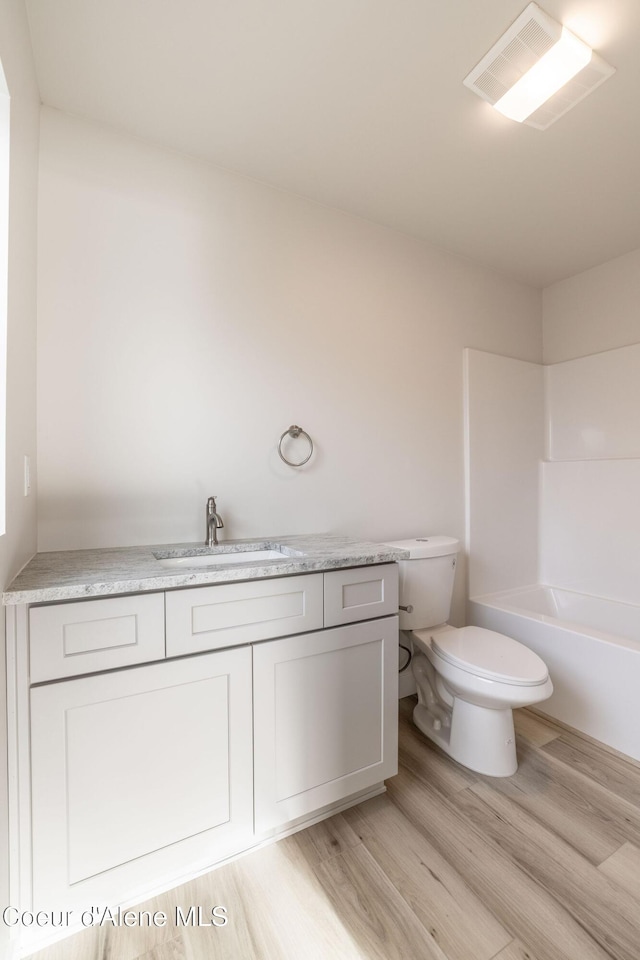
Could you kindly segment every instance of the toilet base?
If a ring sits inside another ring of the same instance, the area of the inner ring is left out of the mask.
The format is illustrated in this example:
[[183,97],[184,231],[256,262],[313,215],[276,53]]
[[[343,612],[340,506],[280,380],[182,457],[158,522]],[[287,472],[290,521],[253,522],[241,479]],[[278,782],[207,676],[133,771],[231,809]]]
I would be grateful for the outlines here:
[[513,716],[511,709],[492,709],[472,704],[455,697],[452,705],[450,726],[440,724],[424,704],[418,703],[413,711],[413,720],[419,730],[456,761],[474,771],[488,776],[503,777],[511,776],[517,769]]

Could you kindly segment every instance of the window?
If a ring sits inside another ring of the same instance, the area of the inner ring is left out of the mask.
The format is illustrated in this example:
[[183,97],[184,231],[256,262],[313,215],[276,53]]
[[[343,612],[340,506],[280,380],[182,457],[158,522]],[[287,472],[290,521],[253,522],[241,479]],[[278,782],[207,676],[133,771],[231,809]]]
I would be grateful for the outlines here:
[[9,216],[9,154],[10,108],[9,94],[3,70],[0,63],[0,536],[6,532],[6,412],[7,390],[7,304],[8,282],[8,238]]

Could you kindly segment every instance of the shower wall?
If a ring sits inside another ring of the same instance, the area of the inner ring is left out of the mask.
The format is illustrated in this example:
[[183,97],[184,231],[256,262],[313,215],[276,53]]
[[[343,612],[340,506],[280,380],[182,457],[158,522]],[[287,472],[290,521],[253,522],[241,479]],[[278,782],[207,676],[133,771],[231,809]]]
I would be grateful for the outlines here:
[[542,367],[538,365],[472,350],[465,353],[466,456],[468,595],[474,597],[537,582],[618,601],[640,604],[640,343]]
[[640,604],[640,343],[548,366],[545,371],[547,409],[548,455],[542,466],[540,581],[586,594]]
[[543,466],[541,525],[541,577],[544,581],[603,597],[640,604],[640,310],[640,248],[543,290],[543,331],[549,428],[548,461]]
[[543,369],[540,365],[467,348],[465,352],[465,435],[466,549],[468,556],[468,596],[476,596],[537,582],[539,563],[538,537],[539,523],[539,470],[544,451],[544,414]]

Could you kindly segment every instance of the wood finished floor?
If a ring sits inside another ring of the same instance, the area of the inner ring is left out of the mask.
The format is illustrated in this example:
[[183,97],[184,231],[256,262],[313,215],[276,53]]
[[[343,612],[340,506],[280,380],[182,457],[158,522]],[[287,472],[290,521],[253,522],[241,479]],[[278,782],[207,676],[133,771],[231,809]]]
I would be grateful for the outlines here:
[[458,766],[422,737],[411,723],[412,697],[400,703],[400,770],[383,795],[219,869],[135,909],[164,910],[172,919],[176,906],[224,904],[230,920],[224,928],[92,928],[32,956],[34,960],[376,960],[640,960],[640,768],[524,710],[516,713],[519,770],[508,779],[485,778]]

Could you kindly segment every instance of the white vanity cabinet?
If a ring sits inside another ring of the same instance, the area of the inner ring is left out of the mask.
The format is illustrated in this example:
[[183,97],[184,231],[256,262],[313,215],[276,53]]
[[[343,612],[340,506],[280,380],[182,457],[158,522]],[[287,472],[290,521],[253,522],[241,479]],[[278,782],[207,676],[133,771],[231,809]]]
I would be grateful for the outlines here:
[[74,910],[138,902],[157,889],[174,885],[269,837],[301,826],[383,789],[383,780],[397,772],[397,564],[381,564],[117,596],[7,606],[11,844],[11,901],[25,910]]
[[251,648],[245,647],[34,687],[31,694],[33,901],[39,909],[84,907],[88,904],[114,904],[125,891],[134,891],[171,874],[184,863],[202,868],[250,844],[253,830],[251,695]]

